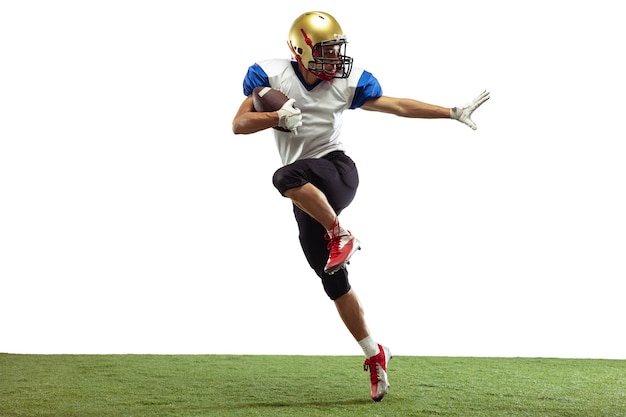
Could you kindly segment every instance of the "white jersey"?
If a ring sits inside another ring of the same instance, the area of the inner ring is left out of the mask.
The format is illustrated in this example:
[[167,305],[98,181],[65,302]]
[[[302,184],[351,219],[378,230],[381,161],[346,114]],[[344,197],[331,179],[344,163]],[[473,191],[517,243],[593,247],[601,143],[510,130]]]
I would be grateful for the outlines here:
[[339,138],[343,120],[343,112],[348,109],[358,108],[366,101],[382,95],[382,90],[377,80],[368,72],[359,68],[353,68],[349,77],[345,79],[334,79],[330,81],[321,81],[310,87],[304,82],[295,62],[287,59],[274,59],[256,63],[250,67],[244,81],[244,94],[249,96],[255,87],[266,86],[279,89],[295,100],[295,104],[302,112],[302,125],[297,130],[297,135],[274,129],[275,140],[283,164],[286,165],[300,159],[321,157],[333,151],[345,149]]

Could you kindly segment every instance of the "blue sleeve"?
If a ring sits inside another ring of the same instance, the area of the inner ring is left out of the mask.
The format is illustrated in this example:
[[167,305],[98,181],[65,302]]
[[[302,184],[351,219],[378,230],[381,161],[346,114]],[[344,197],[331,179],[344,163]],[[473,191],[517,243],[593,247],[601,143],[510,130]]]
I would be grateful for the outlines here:
[[256,87],[263,86],[270,86],[268,77],[264,70],[257,64],[253,64],[253,65],[249,67],[246,75],[243,82],[243,92],[245,96],[249,96]]
[[377,79],[370,73],[364,70],[358,81],[354,97],[350,109],[355,109],[361,107],[365,102],[383,95],[382,88]]

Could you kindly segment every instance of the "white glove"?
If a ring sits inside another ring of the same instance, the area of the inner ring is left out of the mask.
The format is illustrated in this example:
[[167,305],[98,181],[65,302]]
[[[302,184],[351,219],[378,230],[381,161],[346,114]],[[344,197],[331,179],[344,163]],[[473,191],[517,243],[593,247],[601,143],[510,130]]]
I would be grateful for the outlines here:
[[295,100],[290,98],[277,112],[279,117],[279,127],[289,130],[294,134],[297,135],[297,127],[300,127],[302,124],[302,117],[301,110],[294,106]]
[[474,130],[478,129],[476,125],[471,119],[472,113],[481,105],[490,98],[489,93],[490,92],[484,91],[470,103],[467,104],[462,107],[455,107],[450,109],[450,118],[455,119],[467,125]]

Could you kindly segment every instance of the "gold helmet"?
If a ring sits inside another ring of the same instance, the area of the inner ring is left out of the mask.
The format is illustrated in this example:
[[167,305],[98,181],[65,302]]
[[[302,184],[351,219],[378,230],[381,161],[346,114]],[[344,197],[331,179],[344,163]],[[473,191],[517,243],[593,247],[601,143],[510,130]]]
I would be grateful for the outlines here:
[[339,24],[334,17],[324,12],[314,11],[302,14],[293,23],[289,32],[288,44],[295,59],[309,71],[321,79],[328,80],[335,78],[347,78],[351,72],[353,59],[345,55],[347,40]]

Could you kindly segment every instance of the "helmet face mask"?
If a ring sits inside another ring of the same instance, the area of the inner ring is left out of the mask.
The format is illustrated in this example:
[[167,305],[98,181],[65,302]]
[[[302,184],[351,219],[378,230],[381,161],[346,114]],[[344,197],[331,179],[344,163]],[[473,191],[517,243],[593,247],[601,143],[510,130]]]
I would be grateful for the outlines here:
[[329,13],[319,12],[308,12],[297,18],[290,29],[288,43],[294,57],[307,71],[326,81],[336,78],[347,78],[351,72],[353,59],[346,55],[346,37],[337,21]]
[[333,78],[347,78],[351,72],[352,66],[352,58],[346,55],[347,42],[345,36],[341,37],[337,36],[335,40],[323,41],[314,46],[312,53],[313,61],[308,62],[308,69],[323,74],[328,77]]

